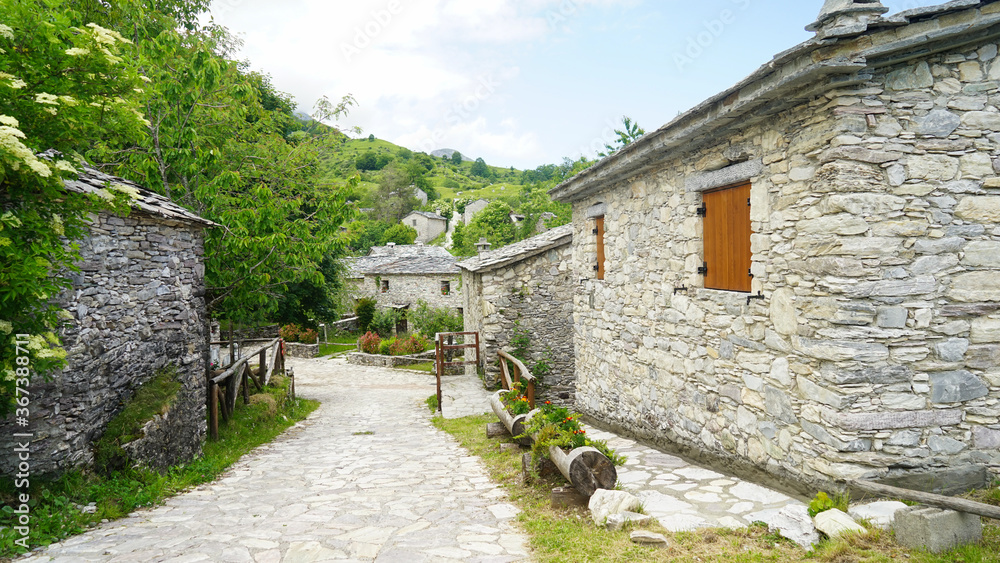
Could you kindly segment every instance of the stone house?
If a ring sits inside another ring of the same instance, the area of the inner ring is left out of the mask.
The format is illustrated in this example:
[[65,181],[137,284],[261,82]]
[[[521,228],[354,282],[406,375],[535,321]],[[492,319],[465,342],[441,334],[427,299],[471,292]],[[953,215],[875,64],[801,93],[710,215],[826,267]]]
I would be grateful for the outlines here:
[[[348,268],[350,281],[353,285],[352,293],[355,298],[370,297],[376,300],[380,308],[392,308],[405,311],[422,300],[435,308],[447,308],[461,312],[463,307],[461,277],[456,258],[443,248],[434,246],[389,244],[383,247],[374,247],[368,256],[353,259]],[[408,329],[404,321],[397,327],[397,331],[404,332]]]
[[428,243],[445,233],[447,229],[447,219],[435,213],[420,211],[413,211],[402,219],[402,224],[414,228],[418,234],[415,242]]
[[543,388],[540,397],[557,403],[572,404],[575,390],[573,333],[573,290],[571,257],[573,233],[573,225],[565,225],[531,238],[461,262],[465,332],[480,332],[480,342],[488,381],[499,381],[498,350],[510,351],[510,341],[515,332],[515,322],[530,338],[533,362],[544,361],[552,370],[542,378]]
[[[144,437],[124,448],[136,459],[156,468],[188,461],[200,454],[206,431],[205,376],[207,372],[209,322],[206,308],[203,255],[204,229],[216,226],[164,198],[123,179],[109,176],[87,167],[77,180],[65,182],[67,189],[85,194],[114,186],[135,195],[132,211],[127,218],[101,212],[93,218],[89,237],[80,242],[80,272],[71,275],[72,287],[58,298],[73,318],[60,330],[69,365],[47,382],[38,377],[31,386],[32,406],[29,427],[15,427],[12,417],[0,422],[0,446],[10,452],[13,433],[31,432],[31,474],[55,475],[93,462],[92,444],[137,389],[168,364],[175,367],[181,388],[169,411],[147,424]],[[0,456],[0,472],[13,475],[15,456]]]
[[489,203],[489,201],[484,199],[478,199],[468,204],[467,204],[463,213],[462,218],[465,225],[469,225],[471,222],[474,216],[485,209]]
[[747,473],[760,469],[792,486],[822,486],[847,478],[866,478],[946,490],[981,484],[1000,472],[1000,94],[1000,2],[963,0],[889,15],[880,2],[827,2],[812,29],[817,36],[779,55],[745,79],[550,191],[554,199],[573,204],[577,405],[584,413],[643,438]]

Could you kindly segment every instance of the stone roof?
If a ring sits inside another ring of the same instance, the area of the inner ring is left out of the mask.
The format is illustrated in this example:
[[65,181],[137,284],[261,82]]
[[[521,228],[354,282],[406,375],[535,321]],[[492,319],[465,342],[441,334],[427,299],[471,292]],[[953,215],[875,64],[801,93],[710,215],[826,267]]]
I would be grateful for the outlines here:
[[132,204],[133,209],[151,215],[167,219],[200,225],[208,227],[216,227],[220,225],[201,217],[160,195],[150,191],[133,182],[98,171],[88,165],[84,165],[83,170],[76,180],[67,180],[63,183],[67,189],[74,192],[88,194],[95,194],[98,190],[108,188],[113,185],[122,185],[136,190],[139,194]]
[[448,220],[444,217],[435,213],[423,211],[414,211],[404,217],[404,221],[408,217],[415,215],[419,215],[429,219],[434,220],[446,221]]
[[[879,16],[880,3],[860,0],[829,0],[816,23],[808,27],[817,32],[815,37],[779,54],[734,86],[708,99],[661,127],[550,190],[553,199],[566,202],[577,201],[626,181],[652,169],[663,159],[697,149],[726,135],[763,121],[780,112],[805,103],[829,91],[864,83],[875,69],[974,43],[1000,39],[1000,10],[989,6],[1000,0],[955,0],[941,5],[911,9],[887,16]],[[734,164],[748,160],[748,154],[725,155]],[[945,18],[941,17],[952,12],[969,12]]]
[[457,258],[451,256],[447,257],[429,257],[401,258],[365,269],[365,274],[402,275],[443,274],[459,274],[460,270],[457,265]]
[[[365,274],[390,273],[456,273],[460,272],[454,265],[457,259],[442,247],[419,245],[388,245],[379,247],[374,247],[370,250],[369,255],[345,260],[348,271],[348,277],[356,279],[363,278]],[[392,272],[382,272],[380,268],[391,265]],[[451,269],[447,269],[447,264],[450,260]],[[400,271],[408,268],[415,271]],[[412,265],[407,267],[407,263]]]
[[571,223],[553,229],[520,242],[506,246],[495,251],[486,252],[479,256],[459,262],[458,267],[473,273],[494,270],[526,259],[545,252],[551,249],[570,244],[573,237],[573,227]]

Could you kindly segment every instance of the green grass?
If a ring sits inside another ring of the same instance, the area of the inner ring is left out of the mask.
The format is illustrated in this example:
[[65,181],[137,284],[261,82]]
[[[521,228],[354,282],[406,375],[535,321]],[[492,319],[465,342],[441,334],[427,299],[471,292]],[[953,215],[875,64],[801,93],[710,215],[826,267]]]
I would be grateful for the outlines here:
[[[234,418],[227,423],[220,423],[220,440],[206,442],[201,457],[189,463],[176,466],[161,474],[155,471],[130,468],[104,476],[91,471],[73,471],[56,480],[47,481],[32,479],[30,492],[31,528],[30,543],[32,547],[43,546],[83,532],[103,519],[111,520],[123,517],[139,508],[159,504],[169,497],[216,478],[235,461],[258,446],[271,441],[296,422],[303,419],[319,406],[319,402],[301,399],[287,400],[288,379],[277,374],[265,391],[273,400],[253,400],[249,406],[238,400]],[[14,516],[7,507],[15,505],[15,490],[10,479],[5,477],[0,480],[0,503],[6,507],[0,514],[0,561],[25,552],[13,543],[19,536],[9,527],[14,525]],[[81,512],[76,505],[86,506],[92,504],[97,507],[92,515]],[[275,404],[279,407],[274,415],[268,414]]]
[[434,361],[429,362],[411,365],[404,366],[400,366],[396,369],[402,369],[406,370],[419,371],[428,373],[432,373],[434,366]]
[[[512,502],[520,508],[519,523],[528,534],[533,560],[543,563],[591,561],[596,562],[765,562],[788,563],[806,561],[829,563],[887,563],[897,561],[924,563],[964,562],[1000,563],[1000,526],[996,521],[984,520],[984,540],[980,545],[968,546],[938,555],[904,549],[895,543],[891,533],[873,530],[863,535],[852,535],[836,540],[822,542],[812,554],[769,531],[766,526],[751,526],[740,529],[701,529],[693,532],[671,533],[657,525],[647,527],[652,531],[664,534],[669,540],[669,547],[658,549],[641,547],[631,543],[627,531],[611,532],[594,525],[586,508],[553,509],[550,500],[550,490],[565,483],[538,479],[527,485],[521,481],[521,453],[528,451],[501,452],[498,444],[504,440],[490,440],[485,437],[484,425],[496,420],[492,414],[458,419],[433,418],[434,425],[455,437],[462,446],[481,459],[492,479],[508,492]],[[1000,498],[1000,493],[987,491],[979,494],[983,499]]]
[[319,356],[326,356],[339,354],[356,350],[357,347],[355,343],[349,344],[332,344],[320,343]]

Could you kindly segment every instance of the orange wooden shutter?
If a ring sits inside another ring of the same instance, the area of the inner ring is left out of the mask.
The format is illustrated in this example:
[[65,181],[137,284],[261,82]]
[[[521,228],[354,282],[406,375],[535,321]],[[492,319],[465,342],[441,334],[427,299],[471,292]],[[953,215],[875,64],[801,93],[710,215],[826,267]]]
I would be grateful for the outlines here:
[[738,186],[704,193],[703,198],[706,210],[704,225],[704,258],[707,268],[705,279],[705,288],[745,292],[751,292],[751,248],[750,241],[751,229],[749,200],[750,196],[750,183]]
[[605,249],[604,245],[605,223],[604,216],[596,218],[596,227],[597,233],[596,237],[597,247],[597,279],[601,280],[605,280]]

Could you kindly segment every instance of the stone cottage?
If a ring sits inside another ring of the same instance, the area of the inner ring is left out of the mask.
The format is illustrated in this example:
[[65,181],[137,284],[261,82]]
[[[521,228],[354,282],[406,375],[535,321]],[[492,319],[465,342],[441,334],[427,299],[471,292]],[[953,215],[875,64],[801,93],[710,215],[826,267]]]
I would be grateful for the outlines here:
[[[118,189],[134,195],[132,210],[127,218],[101,212],[93,219],[89,237],[80,242],[80,272],[71,275],[73,287],[60,296],[63,306],[74,318],[60,331],[68,357],[68,366],[49,381],[37,378],[31,387],[32,405],[29,427],[16,427],[12,418],[0,422],[1,448],[11,452],[13,433],[31,432],[31,474],[52,476],[93,461],[92,444],[137,389],[168,364],[174,366],[181,389],[169,410],[145,427],[145,437],[124,448],[149,466],[163,467],[190,460],[200,454],[206,431],[205,375],[207,371],[208,316],[206,311],[203,256],[204,229],[216,226],[164,198],[123,179],[109,176],[87,167],[76,181],[66,181],[67,190],[90,194],[102,189]],[[14,456],[0,456],[0,473],[13,474]]]
[[418,234],[415,242],[428,243],[442,235],[446,232],[448,223],[446,218],[435,213],[420,211],[414,211],[402,219],[402,224],[414,228]]
[[463,213],[462,218],[465,225],[469,225],[476,214],[484,210],[488,205],[490,201],[483,199],[479,199],[467,204]]
[[498,350],[509,350],[516,323],[530,338],[533,362],[544,361],[552,370],[542,378],[543,387],[540,397],[554,402],[572,404],[575,390],[573,334],[573,288],[571,259],[573,226],[565,225],[542,234],[459,263],[462,273],[465,331],[480,333],[481,352],[486,366],[487,381],[499,381]]
[[986,483],[989,473],[1000,475],[1000,137],[1000,2],[960,0],[892,15],[878,2],[829,1],[812,26],[816,37],[782,53],[747,78],[553,189],[553,198],[573,204],[577,406],[587,414],[637,435],[747,472],[759,468],[794,485],[822,486],[847,478],[866,478],[945,490]]
[[[443,248],[423,245],[390,245],[372,248],[368,256],[357,258],[349,263],[348,275],[353,286],[352,294],[355,298],[370,297],[376,300],[380,308],[392,308],[405,311],[422,300],[432,307],[452,309],[461,312],[463,307],[461,277],[456,258]],[[407,328],[405,321],[397,327],[398,331],[405,332]]]

